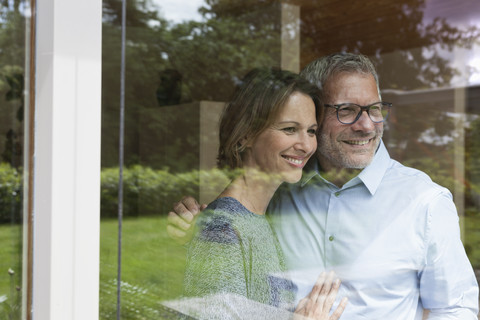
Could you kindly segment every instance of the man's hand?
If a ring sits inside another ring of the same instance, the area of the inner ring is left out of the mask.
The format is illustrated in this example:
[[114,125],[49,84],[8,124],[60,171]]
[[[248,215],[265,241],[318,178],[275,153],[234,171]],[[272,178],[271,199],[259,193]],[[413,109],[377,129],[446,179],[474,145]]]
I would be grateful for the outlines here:
[[193,197],[187,196],[180,201],[174,204],[173,209],[173,213],[172,211],[168,213],[167,223],[167,232],[169,236],[180,244],[184,244],[189,242],[193,235],[193,231],[196,217],[200,212],[206,208],[206,204],[200,205]]
[[334,312],[329,316],[330,311],[335,301],[340,285],[340,280],[338,279],[334,280],[334,273],[332,272],[325,274],[324,272],[318,277],[317,281],[309,295],[301,300],[300,301],[295,311],[295,314],[300,315],[309,319],[324,320],[336,320],[340,318],[347,304],[347,298],[343,298]]

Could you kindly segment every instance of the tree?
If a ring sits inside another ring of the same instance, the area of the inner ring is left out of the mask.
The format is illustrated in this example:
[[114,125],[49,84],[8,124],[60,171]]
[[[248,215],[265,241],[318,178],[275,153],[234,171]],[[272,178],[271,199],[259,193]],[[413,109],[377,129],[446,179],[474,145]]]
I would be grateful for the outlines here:
[[[140,151],[145,142],[140,141],[140,132],[146,130],[145,126],[139,125],[145,118],[157,120],[147,122],[151,134],[143,137],[151,145],[159,145],[159,141],[180,126],[185,127],[185,139],[180,143],[175,143],[176,139],[169,141],[170,147],[161,151],[169,153],[162,163],[148,162],[150,166],[160,168],[166,166],[175,171],[187,170],[198,165],[198,160],[184,151],[198,149],[198,140],[187,138],[195,135],[194,128],[198,117],[192,117],[188,110],[171,112],[151,112],[166,105],[191,103],[204,100],[227,101],[231,95],[240,78],[253,67],[279,65],[280,28],[279,13],[269,14],[278,9],[278,4],[271,4],[267,7],[270,12],[250,10],[239,16],[225,17],[220,18],[203,7],[204,22],[188,21],[184,23],[173,24],[160,17],[151,1],[129,1],[127,9],[126,95],[125,155],[127,164],[142,163]],[[120,60],[120,1],[110,0],[104,2],[102,112],[102,166],[111,166],[117,164],[118,154],[118,120]],[[167,93],[173,90],[175,94],[168,98]],[[255,21],[257,26],[252,27],[251,21]]]
[[20,6],[22,1],[18,0],[12,1],[2,0],[0,4],[0,91],[0,121],[0,137],[5,137],[0,140],[0,152],[2,156],[2,161],[10,163],[12,166],[17,167],[23,164],[22,156],[23,154],[22,140],[23,140],[24,82],[25,42],[25,18]]
[[[192,112],[195,108],[184,106],[204,100],[228,101],[235,87],[243,75],[253,67],[266,66],[278,66],[280,62],[281,31],[280,2],[275,0],[207,0],[199,10],[203,17],[203,21],[189,21],[175,24],[159,16],[158,9],[148,0],[128,1],[127,15],[126,108],[126,164],[145,164],[158,169],[166,167],[175,172],[187,171],[198,166],[198,113]],[[438,17],[426,23],[423,14],[426,4],[425,0],[347,2],[335,1],[320,2],[312,0],[301,5],[301,64],[305,65],[312,59],[331,52],[344,51],[362,52],[373,58],[379,72],[382,88],[401,90],[405,91],[447,87],[458,72],[450,63],[447,53],[457,47],[470,48],[479,38],[479,30],[475,27],[456,28]],[[393,157],[429,171],[428,159],[433,159],[453,177],[453,143],[455,119],[450,116],[450,107],[439,108],[436,101],[414,103],[399,109],[395,107],[384,137]],[[120,58],[120,0],[105,0],[104,5],[102,164],[106,166],[116,165],[118,157],[118,121]],[[446,143],[436,143],[423,138],[426,134],[445,138]]]

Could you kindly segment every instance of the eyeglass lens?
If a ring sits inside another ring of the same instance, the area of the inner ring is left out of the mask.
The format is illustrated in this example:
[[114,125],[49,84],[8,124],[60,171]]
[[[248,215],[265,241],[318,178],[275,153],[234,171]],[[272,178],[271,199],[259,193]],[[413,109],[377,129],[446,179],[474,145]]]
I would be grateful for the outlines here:
[[[345,104],[337,109],[338,114],[338,118],[342,123],[349,124],[355,122],[357,119],[357,117],[362,110],[361,106],[354,104]],[[387,117],[389,112],[389,106],[383,106],[381,102],[377,104],[372,105],[368,108],[368,112],[370,119],[374,122],[380,122],[384,121]]]

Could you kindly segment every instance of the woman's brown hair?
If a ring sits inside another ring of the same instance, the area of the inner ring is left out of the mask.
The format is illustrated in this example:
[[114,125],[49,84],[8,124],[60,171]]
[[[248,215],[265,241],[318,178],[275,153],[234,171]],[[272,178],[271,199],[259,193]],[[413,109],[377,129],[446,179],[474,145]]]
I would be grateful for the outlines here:
[[243,167],[242,155],[246,144],[254,140],[259,134],[273,123],[281,109],[294,92],[299,92],[311,97],[316,107],[317,122],[321,123],[324,109],[320,107],[319,96],[319,90],[309,82],[293,72],[272,68],[257,68],[249,72],[243,79],[235,92],[231,101],[226,106],[221,117],[219,129],[220,146],[217,160],[219,167],[239,168]]

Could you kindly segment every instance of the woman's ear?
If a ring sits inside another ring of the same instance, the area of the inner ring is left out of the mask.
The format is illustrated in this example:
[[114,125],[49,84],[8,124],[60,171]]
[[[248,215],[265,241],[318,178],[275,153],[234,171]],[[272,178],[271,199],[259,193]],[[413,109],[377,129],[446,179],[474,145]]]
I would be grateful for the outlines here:
[[251,146],[251,144],[248,139],[249,138],[246,137],[242,138],[239,142],[239,146],[244,149]]

